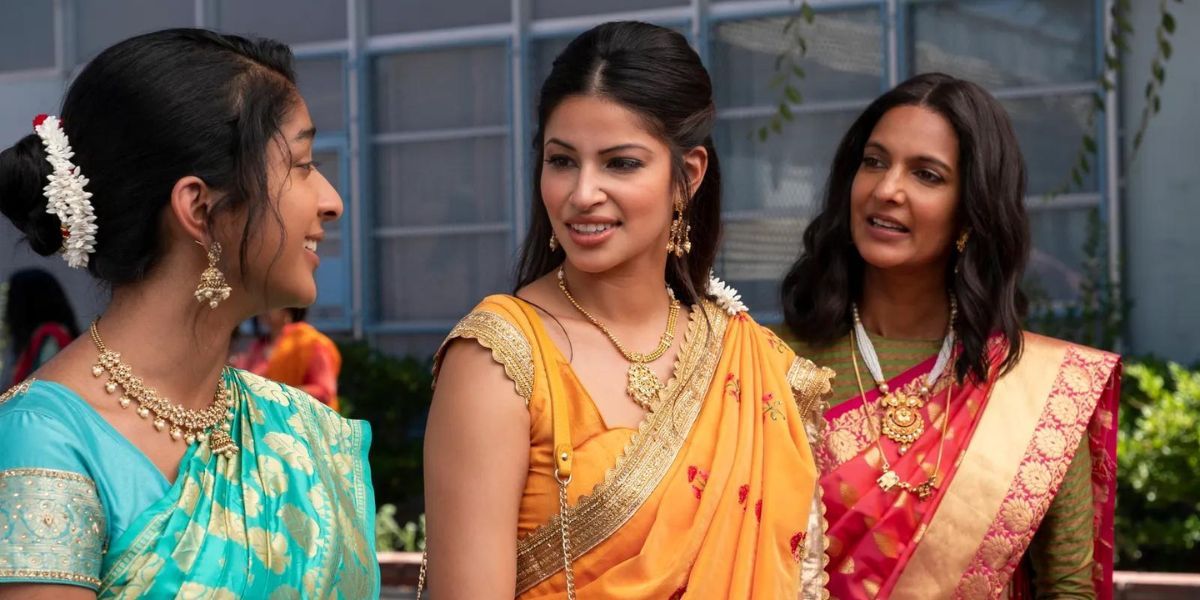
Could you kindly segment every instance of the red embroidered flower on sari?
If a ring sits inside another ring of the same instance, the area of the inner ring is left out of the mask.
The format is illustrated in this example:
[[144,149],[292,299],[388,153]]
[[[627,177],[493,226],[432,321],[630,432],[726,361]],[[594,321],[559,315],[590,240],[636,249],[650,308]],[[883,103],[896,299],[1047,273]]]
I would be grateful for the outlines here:
[[738,494],[738,500],[739,504],[745,504],[750,488],[749,484],[745,484],[740,486]]
[[805,553],[804,543],[808,534],[802,531],[795,534],[790,541],[790,547],[793,558],[798,562],[802,560]]
[[740,403],[741,395],[741,389],[740,382],[734,373],[729,373],[726,378],[725,385],[725,392],[732,397],[735,401]]
[[691,484],[695,498],[700,499],[706,485],[709,472],[702,470],[695,466],[688,466],[688,480]]
[[755,507],[755,515],[757,520],[761,522],[762,505],[762,501],[761,499],[756,502]]
[[781,420],[785,420],[786,416],[783,411],[781,401],[775,399],[773,393],[769,392],[762,397],[763,411],[764,419],[769,416],[772,421]]

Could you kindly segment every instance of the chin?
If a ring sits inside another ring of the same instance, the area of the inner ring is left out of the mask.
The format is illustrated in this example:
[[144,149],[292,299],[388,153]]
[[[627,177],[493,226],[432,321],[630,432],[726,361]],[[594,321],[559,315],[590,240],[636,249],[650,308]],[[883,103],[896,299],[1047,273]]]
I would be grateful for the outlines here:
[[891,248],[880,248],[876,245],[859,246],[859,253],[867,266],[882,270],[886,270],[903,266],[911,262],[911,256],[906,252],[899,251]]

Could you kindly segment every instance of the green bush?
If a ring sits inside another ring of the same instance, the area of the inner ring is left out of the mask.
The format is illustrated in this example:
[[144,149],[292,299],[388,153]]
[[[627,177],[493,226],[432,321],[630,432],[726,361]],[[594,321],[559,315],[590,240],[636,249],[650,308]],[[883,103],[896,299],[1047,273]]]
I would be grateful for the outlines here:
[[1189,370],[1177,364],[1147,360],[1129,363],[1125,369],[1121,405],[1118,445],[1118,490],[1116,524],[1117,562],[1121,570],[1195,571],[1200,563],[1200,370]]
[[432,396],[431,359],[419,360],[412,358],[397,358],[372,348],[366,342],[348,342],[339,345],[343,361],[339,382],[339,395],[345,416],[367,421],[372,425],[373,437],[369,456],[377,505],[395,504],[395,519],[416,520],[423,509],[422,449],[424,424]]

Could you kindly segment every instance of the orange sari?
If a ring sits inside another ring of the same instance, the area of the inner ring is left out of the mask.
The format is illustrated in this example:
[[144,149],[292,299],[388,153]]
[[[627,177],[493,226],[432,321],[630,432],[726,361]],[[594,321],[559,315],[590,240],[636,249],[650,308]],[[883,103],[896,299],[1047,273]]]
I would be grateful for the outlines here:
[[334,410],[339,410],[339,401],[337,395],[337,381],[342,359],[335,343],[307,322],[287,323],[274,343],[268,340],[257,340],[244,359],[235,362],[238,367],[270,379],[302,390]]
[[531,418],[529,470],[519,512],[517,593],[518,598],[564,598],[565,584],[558,521],[558,485],[554,477],[549,390],[566,395],[574,456],[573,479],[568,488],[573,568],[578,598],[664,599],[693,598],[794,598],[799,588],[800,564],[807,551],[810,503],[797,503],[796,497],[814,498],[817,474],[807,439],[805,416],[819,420],[819,402],[828,391],[831,372],[796,357],[783,342],[744,313],[730,316],[708,301],[692,308],[692,317],[675,368],[657,409],[648,414],[638,429],[608,428],[565,357],[554,346],[532,306],[511,296],[491,296],[458,324],[445,342],[468,337],[491,349],[529,408]]
[[[947,398],[945,378],[920,413],[926,424],[925,433],[901,456],[894,441],[883,438],[880,443],[899,479],[918,484],[933,473],[944,419],[949,419],[938,488],[925,502],[897,489],[885,492],[875,481],[882,474],[880,455],[863,410],[862,397],[846,401],[826,413],[827,431],[817,452],[828,523],[829,593],[843,600],[875,598],[981,598],[1022,597],[1027,592],[1012,582],[1021,560],[1057,492],[1077,447],[1087,438],[1093,466],[1092,485],[1094,552],[1093,579],[1098,598],[1112,598],[1113,522],[1115,487],[1116,410],[1119,393],[1119,356],[1027,333],[1023,355],[1012,371],[981,384],[956,386]],[[888,382],[893,391],[920,384],[915,379],[929,371],[935,361],[931,358]],[[1003,346],[995,338],[989,348],[994,365],[1003,358]],[[873,409],[880,393],[873,389],[864,398]]]

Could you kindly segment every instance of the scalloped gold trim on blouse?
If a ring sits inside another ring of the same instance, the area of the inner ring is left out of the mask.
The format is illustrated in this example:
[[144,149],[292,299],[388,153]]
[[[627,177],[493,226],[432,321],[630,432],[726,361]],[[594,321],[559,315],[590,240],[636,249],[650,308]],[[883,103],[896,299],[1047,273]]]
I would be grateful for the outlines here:
[[476,310],[466,316],[453,328],[436,353],[433,371],[435,385],[443,353],[451,342],[459,338],[473,339],[491,351],[493,359],[504,368],[506,374],[513,383],[517,392],[525,401],[527,408],[532,395],[534,376],[534,368],[531,345],[518,328],[499,314],[485,310]]
[[37,380],[34,378],[29,378],[14,386],[0,395],[0,404],[3,404],[15,397],[28,391],[32,384]]

